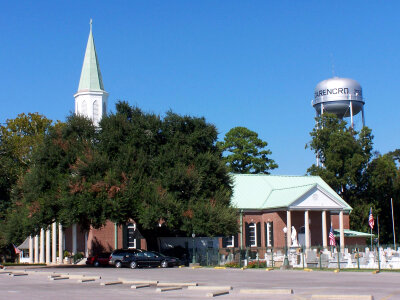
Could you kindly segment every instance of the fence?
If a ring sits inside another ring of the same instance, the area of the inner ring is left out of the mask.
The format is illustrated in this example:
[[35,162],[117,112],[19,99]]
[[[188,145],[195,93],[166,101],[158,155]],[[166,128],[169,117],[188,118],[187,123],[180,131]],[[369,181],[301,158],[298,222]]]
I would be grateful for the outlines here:
[[400,269],[400,247],[396,250],[388,246],[379,245],[380,247],[374,246],[372,250],[367,246],[355,246],[347,246],[342,253],[339,248],[333,247],[324,250],[322,246],[317,247],[313,247],[306,251],[303,247],[279,248],[247,248],[243,249],[237,248],[222,248],[218,249],[212,248],[195,249],[193,258],[193,252],[190,253],[189,262],[194,262],[198,263],[202,266],[219,266],[255,268],[260,267],[281,267],[284,263],[286,249],[289,265],[295,268],[315,268],[324,269],[328,268],[337,269]]

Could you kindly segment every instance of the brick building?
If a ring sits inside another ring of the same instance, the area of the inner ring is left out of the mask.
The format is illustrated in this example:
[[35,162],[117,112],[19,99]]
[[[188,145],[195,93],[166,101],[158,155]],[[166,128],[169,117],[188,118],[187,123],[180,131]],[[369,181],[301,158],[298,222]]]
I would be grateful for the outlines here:
[[370,235],[349,230],[349,218],[352,208],[325,182],[319,176],[278,176],[258,174],[254,175],[234,174],[234,188],[232,203],[240,210],[240,232],[236,235],[221,240],[221,247],[236,247],[243,248],[260,247],[264,248],[268,247],[283,248],[285,244],[285,235],[282,229],[287,228],[287,246],[292,247],[292,227],[297,231],[296,238],[299,246],[309,247],[318,246],[328,247],[328,236],[331,225],[338,236],[337,244],[343,245],[365,244],[365,238]]

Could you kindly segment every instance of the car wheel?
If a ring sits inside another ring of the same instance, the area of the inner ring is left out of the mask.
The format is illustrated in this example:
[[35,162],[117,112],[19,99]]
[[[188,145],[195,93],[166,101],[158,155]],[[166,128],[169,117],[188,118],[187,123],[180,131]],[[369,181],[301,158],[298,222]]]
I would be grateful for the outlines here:
[[133,261],[130,263],[130,268],[132,269],[136,269],[137,267],[137,262]]
[[164,260],[161,262],[161,267],[163,268],[167,268],[168,266],[168,262]]
[[116,261],[115,263],[115,267],[117,268],[121,268],[122,267],[122,263],[120,261]]

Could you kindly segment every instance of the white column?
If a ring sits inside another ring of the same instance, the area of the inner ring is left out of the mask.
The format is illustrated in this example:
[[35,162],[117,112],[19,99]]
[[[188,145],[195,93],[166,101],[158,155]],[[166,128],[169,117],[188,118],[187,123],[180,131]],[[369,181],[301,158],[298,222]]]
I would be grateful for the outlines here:
[[290,247],[291,245],[291,211],[287,210],[287,220],[286,224],[287,228],[287,247]]
[[44,234],[44,230],[45,229],[41,228],[40,233],[40,257],[39,255],[40,259],[40,263],[44,263],[44,257],[45,259],[44,250],[44,238],[45,238]]
[[29,236],[29,263],[33,263],[34,262],[33,257],[34,257],[33,254],[33,240],[32,236]]
[[39,239],[38,235],[35,235],[34,240],[34,263],[38,263],[39,261]]
[[86,230],[84,239],[85,241],[85,257],[88,257],[89,256],[88,251],[88,233]]
[[340,233],[340,248],[342,253],[344,253],[344,247],[345,249],[344,240],[344,224],[343,215],[343,211],[342,209],[339,213],[339,217]]
[[58,249],[59,255],[59,263],[62,264],[63,262],[63,231],[62,224],[59,223],[58,230],[59,228],[59,235],[58,233],[59,243]]
[[73,224],[72,227],[72,255],[76,254],[77,252],[77,224]]
[[52,225],[52,262],[54,265],[57,261],[57,251],[56,247],[57,243],[57,226],[55,221]]
[[322,211],[322,232],[323,248],[326,249],[327,249],[327,236],[326,219],[326,211],[324,211],[326,210]]
[[46,264],[50,264],[50,251],[51,245],[50,232],[50,228],[49,226],[46,230]]
[[310,247],[310,240],[309,223],[309,212],[310,211],[306,210],[304,215],[305,221],[305,245],[307,251]]

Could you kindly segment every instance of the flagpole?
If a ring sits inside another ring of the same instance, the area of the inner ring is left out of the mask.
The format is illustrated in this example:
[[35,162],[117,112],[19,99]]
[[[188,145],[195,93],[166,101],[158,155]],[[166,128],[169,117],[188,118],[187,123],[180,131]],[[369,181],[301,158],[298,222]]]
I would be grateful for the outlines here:
[[370,228],[371,238],[371,251],[372,249],[372,237],[373,239],[372,232],[372,228]]
[[379,215],[377,215],[377,222],[378,236],[378,249],[380,246],[380,236],[379,221]]
[[371,241],[371,249],[372,251],[373,240],[372,242],[373,237],[372,232],[373,224],[374,226],[373,222],[372,207],[370,207],[370,209],[368,219],[368,223],[370,227]]
[[391,198],[391,202],[392,218],[393,234],[394,246],[394,250],[396,250],[396,245],[395,230],[394,219],[393,204],[393,198]]

